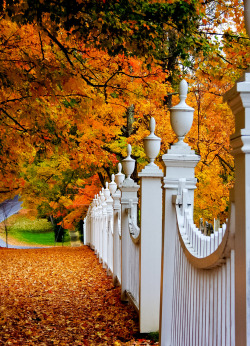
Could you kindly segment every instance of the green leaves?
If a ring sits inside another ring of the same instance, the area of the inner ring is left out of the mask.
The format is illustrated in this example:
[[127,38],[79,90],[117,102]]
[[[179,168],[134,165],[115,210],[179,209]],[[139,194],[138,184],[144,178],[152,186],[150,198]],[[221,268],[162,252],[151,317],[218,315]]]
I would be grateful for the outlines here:
[[[90,1],[84,0],[83,1],[73,0],[69,2],[64,0],[56,2],[52,1],[27,0],[22,3],[20,2],[19,7],[13,7],[12,1],[6,1],[7,9],[12,11],[11,15],[14,20],[20,20],[24,23],[36,21],[38,23],[44,23],[49,30],[56,36],[60,25],[66,29],[69,33],[74,33],[83,40],[90,46],[105,50],[111,55],[115,55],[123,53],[128,56],[158,57],[160,52],[168,45],[167,32],[173,30],[177,32],[184,51],[192,47],[186,43],[191,40],[198,27],[199,21],[202,15],[199,10],[200,3],[198,0],[188,1],[168,1],[164,2],[160,1],[140,0],[101,1],[97,0]],[[196,43],[193,39],[193,45],[192,49],[195,49]]]

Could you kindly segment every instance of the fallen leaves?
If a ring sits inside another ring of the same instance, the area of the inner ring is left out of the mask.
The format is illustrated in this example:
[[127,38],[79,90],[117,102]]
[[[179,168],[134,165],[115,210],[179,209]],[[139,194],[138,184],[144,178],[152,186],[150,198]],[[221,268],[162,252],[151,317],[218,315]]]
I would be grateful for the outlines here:
[[138,330],[138,318],[132,307],[120,301],[120,288],[114,287],[111,278],[107,276],[105,271],[92,251],[87,246],[76,248],[50,248],[21,250],[9,249],[0,249],[0,345],[112,345],[133,345],[148,344],[135,341]]

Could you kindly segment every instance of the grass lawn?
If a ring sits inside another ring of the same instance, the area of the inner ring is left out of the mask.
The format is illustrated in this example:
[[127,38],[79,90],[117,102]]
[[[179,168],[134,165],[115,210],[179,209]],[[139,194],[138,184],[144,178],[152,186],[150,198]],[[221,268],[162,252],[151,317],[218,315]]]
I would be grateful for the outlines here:
[[10,235],[10,236],[15,238],[16,239],[21,242],[26,242],[24,243],[32,244],[47,245],[49,246],[54,245],[55,242],[54,237],[54,232],[37,232],[33,233],[30,231],[14,232],[16,231],[11,230]]
[[[38,219],[29,217],[25,211],[20,211],[19,213],[14,215],[10,217],[6,220],[8,229],[9,243],[11,239],[15,239],[20,242],[35,245],[41,245],[54,246],[55,242],[53,227],[51,223],[45,219]],[[0,234],[3,240],[5,236],[4,227],[4,221],[0,225]],[[70,239],[67,231],[64,241],[65,239],[64,245],[70,245]]]

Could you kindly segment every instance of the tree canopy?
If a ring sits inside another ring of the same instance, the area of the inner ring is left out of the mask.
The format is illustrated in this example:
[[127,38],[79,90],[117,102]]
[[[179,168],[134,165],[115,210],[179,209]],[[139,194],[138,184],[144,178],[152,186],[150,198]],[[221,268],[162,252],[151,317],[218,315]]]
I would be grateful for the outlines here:
[[176,139],[169,122],[169,107],[177,101],[176,92],[179,81],[184,77],[189,81],[190,90],[188,103],[196,109],[194,124],[188,136],[188,142],[201,156],[201,161],[197,168],[198,184],[196,195],[196,218],[202,216],[209,220],[218,215],[225,219],[228,203],[228,189],[232,186],[234,165],[230,151],[229,136],[234,130],[234,120],[226,105],[222,104],[222,95],[249,65],[249,39],[244,32],[243,13],[243,3],[239,1],[208,1],[192,0],[188,1],[160,0],[80,1],[7,0],[2,3],[0,22],[0,150],[1,154],[0,171],[0,193],[1,201],[19,193],[26,206],[38,207],[39,214],[63,218],[65,227],[74,227],[76,221],[83,217],[89,202],[116,170],[117,162],[126,155],[126,145],[131,142],[139,170],[146,162],[141,140],[148,134],[148,121],[153,115],[157,123],[157,135],[163,138],[162,154]]

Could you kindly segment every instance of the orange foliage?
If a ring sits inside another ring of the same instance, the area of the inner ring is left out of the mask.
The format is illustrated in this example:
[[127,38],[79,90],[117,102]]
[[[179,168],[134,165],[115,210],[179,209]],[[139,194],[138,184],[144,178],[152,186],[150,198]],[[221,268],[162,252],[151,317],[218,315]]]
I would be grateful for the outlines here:
[[[161,153],[165,153],[176,138],[170,126],[168,109],[164,98],[176,91],[166,82],[174,71],[165,71],[166,63],[152,58],[149,72],[143,58],[127,57],[121,53],[111,58],[106,52],[88,46],[88,42],[80,41],[72,30],[68,33],[60,27],[57,37],[59,44],[45,31],[35,24],[18,25],[7,19],[0,18],[0,73],[1,77],[0,92],[0,195],[1,201],[20,193],[26,206],[39,207],[39,214],[46,215],[63,216],[68,229],[75,228],[76,221],[84,217],[89,202],[100,189],[105,180],[109,180],[112,173],[116,173],[116,163],[126,156],[126,145],[131,142],[134,154],[138,161],[138,171],[147,163],[141,141],[148,133],[148,123],[151,116],[156,117],[156,134],[162,138]],[[222,94],[229,89],[250,62],[249,41],[245,34],[242,16],[242,2],[236,0],[230,3],[222,0],[209,2],[206,8],[203,1],[197,2],[196,9],[202,16],[199,31],[193,35],[199,40],[207,35],[212,39],[205,53],[198,50],[195,56],[190,56],[194,70],[184,65],[181,69],[181,59],[176,61],[180,79],[184,76],[190,80],[189,104],[195,108],[194,124],[186,139],[201,157],[201,161],[197,167],[198,187],[196,194],[196,220],[201,216],[209,220],[217,216],[225,220],[228,203],[228,193],[233,181],[233,160],[230,153],[229,136],[234,130],[233,118],[227,106],[222,104]],[[133,122],[130,135],[126,134],[127,120],[127,110],[133,105]],[[137,23],[131,23],[132,29],[137,30]],[[215,30],[218,30],[220,39],[216,39]],[[225,24],[232,22],[231,29]]]
[[115,288],[110,277],[108,277],[92,251],[88,247],[74,248],[58,248],[21,250],[11,249],[0,249],[0,266],[4,268],[0,273],[0,294],[1,298],[0,315],[0,343],[15,345],[49,344],[58,345],[126,345],[137,344],[138,324],[137,314],[131,306],[122,303],[120,299],[120,288]]

